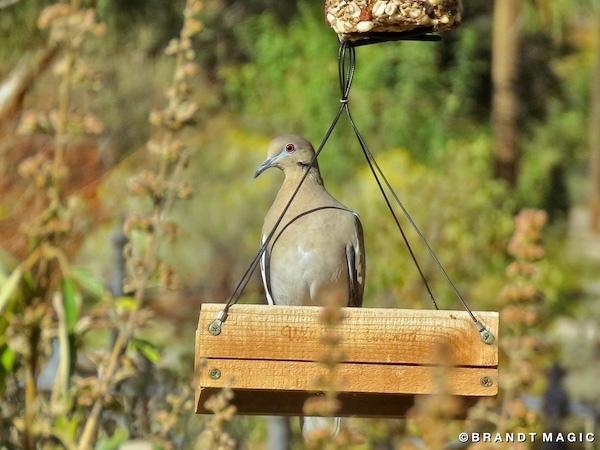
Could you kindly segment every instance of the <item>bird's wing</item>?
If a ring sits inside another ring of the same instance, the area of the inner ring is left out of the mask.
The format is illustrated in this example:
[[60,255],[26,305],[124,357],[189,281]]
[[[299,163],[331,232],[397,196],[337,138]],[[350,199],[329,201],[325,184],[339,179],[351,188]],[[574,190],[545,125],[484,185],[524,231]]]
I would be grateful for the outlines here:
[[356,234],[352,243],[348,244],[346,248],[346,256],[349,275],[349,306],[353,306],[358,307],[362,306],[365,280],[365,257],[363,231],[359,217],[355,213],[355,228]]
[[[260,264],[261,276],[267,300],[270,305],[274,305],[275,304],[270,291],[270,269],[269,265],[270,259],[270,254],[268,246],[264,251],[261,257]],[[263,245],[264,244],[266,237],[264,234],[261,241]]]

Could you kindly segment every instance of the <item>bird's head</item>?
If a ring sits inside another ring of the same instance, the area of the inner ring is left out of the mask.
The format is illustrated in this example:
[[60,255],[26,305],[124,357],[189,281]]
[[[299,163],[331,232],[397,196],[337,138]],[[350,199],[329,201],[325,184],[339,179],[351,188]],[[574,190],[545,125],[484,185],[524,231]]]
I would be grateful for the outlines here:
[[[309,169],[315,155],[314,149],[311,143],[307,140],[299,136],[291,135],[282,135],[273,139],[269,145],[268,150],[267,159],[260,164],[256,170],[254,177],[255,178],[271,167],[276,167],[282,170],[287,174],[292,173],[296,171],[301,172]],[[316,161],[314,167],[317,168]]]

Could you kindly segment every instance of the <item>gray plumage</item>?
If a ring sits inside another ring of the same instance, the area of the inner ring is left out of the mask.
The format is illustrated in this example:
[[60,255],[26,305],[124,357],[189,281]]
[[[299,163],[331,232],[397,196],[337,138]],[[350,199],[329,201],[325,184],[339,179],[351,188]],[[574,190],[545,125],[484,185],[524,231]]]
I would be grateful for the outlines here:
[[[358,215],[344,206],[328,193],[324,186],[318,167],[313,166],[276,231],[261,261],[261,272],[269,303],[284,305],[324,305],[330,296],[347,299],[344,303],[350,306],[361,306],[364,288],[365,272],[365,256],[362,227]],[[267,160],[257,169],[256,176],[272,166],[284,171],[285,178],[279,191],[265,218],[263,229],[263,242],[271,231],[311,162],[314,156],[314,149],[306,139],[291,134],[275,138],[270,145]],[[302,215],[311,210],[324,207],[328,208]]]
[[[282,305],[325,305],[331,297],[349,306],[362,306],[365,277],[365,256],[362,225],[357,214],[344,206],[328,193],[324,186],[318,166],[309,166],[316,153],[307,139],[292,135],[284,135],[274,139],[269,147],[267,159],[258,167],[255,177],[271,167],[276,167],[284,171],[284,181],[271,207],[265,217],[262,234],[263,243],[275,225],[305,173],[309,170],[308,175],[277,228],[261,260],[261,273],[268,303]],[[340,418],[301,417],[301,427],[305,437],[314,431],[327,427],[334,436],[340,431]]]

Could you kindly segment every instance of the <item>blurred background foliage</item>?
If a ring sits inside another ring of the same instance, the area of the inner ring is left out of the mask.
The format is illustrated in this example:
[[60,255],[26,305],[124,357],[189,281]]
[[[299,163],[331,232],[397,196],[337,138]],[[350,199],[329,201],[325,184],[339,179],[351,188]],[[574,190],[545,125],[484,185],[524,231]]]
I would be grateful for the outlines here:
[[[499,310],[498,295],[506,281],[505,269],[510,260],[506,250],[513,228],[513,216],[524,207],[547,210],[551,221],[545,232],[546,259],[540,263],[539,287],[544,296],[542,327],[552,350],[540,370],[557,360],[568,369],[567,384],[574,400],[597,406],[600,396],[595,379],[599,362],[600,237],[589,230],[587,208],[591,128],[595,127],[591,111],[595,64],[599,54],[597,5],[592,1],[524,1],[519,12],[518,78],[514,87],[520,105],[516,124],[520,157],[515,186],[494,176],[493,89],[492,70],[494,1],[465,0],[464,26],[445,34],[441,43],[392,43],[360,48],[351,99],[356,120],[385,172],[471,304],[478,309]],[[129,376],[118,388],[122,401],[111,404],[97,448],[114,449],[126,440],[144,437],[152,426],[142,418],[178,405],[173,393],[189,391],[195,322],[200,301],[225,301],[259,245],[261,223],[282,178],[274,173],[253,181],[253,169],[264,158],[268,141],[276,133],[299,132],[318,144],[338,106],[336,37],[324,22],[321,2],[302,0],[208,1],[201,15],[204,28],[194,43],[201,69],[192,97],[199,106],[194,125],[182,134],[186,145],[196,150],[183,177],[196,193],[190,201],[175,205],[172,217],[181,228],[178,241],[160,248],[162,255],[177,271],[181,289],[167,292],[152,283],[148,288],[149,320],[140,330],[131,351],[138,356],[131,373],[142,373],[149,381],[142,383]],[[108,325],[78,338],[76,344],[88,353],[103,352],[111,339],[111,309],[128,310],[127,298],[119,292],[118,247],[112,237],[130,213],[145,204],[127,193],[129,179],[147,164],[148,113],[162,101],[174,64],[162,52],[182,26],[182,0],[83,1],[94,8],[108,29],[103,37],[89,43],[85,57],[99,75],[91,80],[93,94],[76,91],[73,95],[81,111],[93,110],[103,125],[93,138],[79,139],[67,158],[74,180],[66,191],[80,198],[86,212],[77,217],[83,230],[71,252],[74,264],[82,269],[76,295],[79,310]],[[365,306],[430,308],[428,297],[392,223],[348,125],[342,122],[321,156],[320,166],[327,186],[341,201],[361,214],[365,229],[368,264]],[[15,131],[28,109],[44,110],[57,101],[56,83],[41,64],[14,112],[0,119],[0,282],[5,286],[28,248],[19,235],[19,225],[31,219],[30,207],[21,200],[27,187],[14,168],[35,151],[52,147],[40,132],[24,138]],[[0,84],[11,78],[19,66],[34,61],[47,44],[46,32],[36,26],[37,17],[50,0],[22,0],[0,7]],[[236,418],[231,434],[242,449],[264,448],[267,431],[264,419]],[[414,234],[408,232],[443,308],[458,308],[455,298]],[[0,394],[17,381],[9,376],[20,361],[12,340],[1,338]],[[195,438],[203,420],[192,416],[179,421],[170,437],[176,448],[196,448]],[[391,448],[380,423],[370,422],[369,441],[364,448]],[[262,286],[256,276],[242,301],[263,302]],[[7,428],[20,403],[14,399],[14,407],[2,406],[2,426]],[[52,335],[44,339],[44,362],[52,359]],[[77,420],[59,425],[75,436],[82,412]],[[82,364],[93,372],[94,358],[89,356]],[[10,327],[4,315],[0,320],[2,332]],[[536,386],[532,395],[541,397],[543,387]],[[8,435],[0,431],[0,449]]]

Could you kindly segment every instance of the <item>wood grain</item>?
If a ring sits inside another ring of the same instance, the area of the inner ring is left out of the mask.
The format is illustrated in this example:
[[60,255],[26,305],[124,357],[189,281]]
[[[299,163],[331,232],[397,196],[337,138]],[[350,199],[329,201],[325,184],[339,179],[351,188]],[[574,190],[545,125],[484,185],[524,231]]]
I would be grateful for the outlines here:
[[[396,394],[432,394],[439,390],[439,385],[443,384],[450,394],[473,396],[491,396],[497,394],[496,369],[490,368],[448,368],[443,371],[440,367],[385,364],[367,364],[343,363],[336,366],[337,388],[341,392]],[[200,385],[204,387],[216,387],[233,386],[239,389],[305,391],[316,391],[315,382],[320,376],[325,374],[327,369],[321,364],[313,362],[250,360],[208,359],[199,374]],[[485,376],[489,377],[494,382],[490,387],[483,386],[480,379]],[[211,378],[209,372],[217,368],[221,375],[218,379]],[[438,382],[436,376],[443,377],[443,382]]]
[[[341,335],[346,362],[371,363],[436,364],[436,352],[441,344],[447,346],[449,359],[455,366],[495,367],[498,363],[498,353],[497,344],[487,345],[483,343],[473,322],[465,311],[412,310],[373,308],[343,308],[345,317],[336,331]],[[198,356],[210,358],[317,361],[325,349],[319,338],[324,329],[319,317],[321,309],[317,307],[304,307],[257,305],[236,305],[231,308],[220,335],[214,336],[208,332],[208,327],[222,308],[223,304],[203,304],[198,327],[197,342]],[[494,312],[475,312],[476,316],[497,336],[498,332],[498,314]]]
[[[336,368],[338,396],[342,403],[341,415],[355,415],[367,417],[402,417],[414,402],[415,395],[436,393],[440,388],[438,349],[443,345],[453,366],[443,370],[443,385],[447,391],[468,401],[484,396],[495,396],[498,391],[498,344],[484,345],[470,317],[462,311],[408,310],[397,309],[343,308],[344,319],[335,331],[341,336],[344,357]],[[214,336],[208,332],[208,327],[223,308],[223,304],[203,304],[196,336],[196,413],[207,413],[204,404],[209,397],[223,387],[233,388],[235,404],[240,414],[300,415],[305,400],[315,393],[315,381],[326,369],[317,362],[326,349],[319,339],[325,329],[320,320],[321,307],[307,307],[252,305],[236,305],[232,307],[219,335]],[[498,337],[498,314],[493,312],[475,312],[476,316]]]

